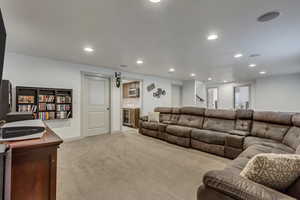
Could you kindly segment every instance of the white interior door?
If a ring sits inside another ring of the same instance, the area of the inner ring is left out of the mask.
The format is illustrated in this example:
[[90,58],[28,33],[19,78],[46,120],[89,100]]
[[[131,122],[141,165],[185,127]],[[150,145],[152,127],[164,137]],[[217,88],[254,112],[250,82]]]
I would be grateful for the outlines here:
[[179,85],[172,85],[172,106],[175,107],[181,107],[182,105],[182,87]]
[[84,87],[85,89],[83,93],[84,95],[84,131],[86,136],[89,136],[109,133],[110,125],[110,112],[109,89],[109,79],[102,78],[85,75],[84,82]]

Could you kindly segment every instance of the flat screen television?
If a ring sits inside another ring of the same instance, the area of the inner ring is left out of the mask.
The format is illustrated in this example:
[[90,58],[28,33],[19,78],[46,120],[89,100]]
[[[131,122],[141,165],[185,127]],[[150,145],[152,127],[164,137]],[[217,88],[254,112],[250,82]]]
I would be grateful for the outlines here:
[[0,8],[0,87],[1,89],[2,75],[3,71],[4,59],[6,43],[6,30],[4,24],[4,22],[1,10]]

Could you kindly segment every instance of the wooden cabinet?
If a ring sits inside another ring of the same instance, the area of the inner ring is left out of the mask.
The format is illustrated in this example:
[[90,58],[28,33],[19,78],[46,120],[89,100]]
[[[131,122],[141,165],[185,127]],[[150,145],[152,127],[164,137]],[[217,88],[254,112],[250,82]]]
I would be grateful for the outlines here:
[[44,136],[40,139],[12,142],[8,142],[9,148],[8,154],[6,158],[5,183],[5,200],[56,200],[56,184],[57,162],[57,150],[62,141],[54,132],[47,128],[47,131]]
[[123,111],[123,125],[135,128],[138,128],[139,122],[140,113],[140,109],[138,108],[124,108]]
[[140,96],[140,83],[139,81],[135,81],[135,82],[124,83],[123,86],[123,98],[139,98]]

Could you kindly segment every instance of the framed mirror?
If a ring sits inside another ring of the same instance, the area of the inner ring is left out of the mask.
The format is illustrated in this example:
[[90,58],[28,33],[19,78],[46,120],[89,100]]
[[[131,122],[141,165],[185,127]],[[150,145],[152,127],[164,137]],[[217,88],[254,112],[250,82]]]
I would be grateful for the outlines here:
[[237,109],[249,109],[251,105],[251,96],[250,94],[251,90],[251,86],[249,85],[244,85],[242,86],[238,86],[234,88],[234,108]]
[[218,88],[208,88],[207,91],[207,108],[212,109],[217,109],[218,107]]

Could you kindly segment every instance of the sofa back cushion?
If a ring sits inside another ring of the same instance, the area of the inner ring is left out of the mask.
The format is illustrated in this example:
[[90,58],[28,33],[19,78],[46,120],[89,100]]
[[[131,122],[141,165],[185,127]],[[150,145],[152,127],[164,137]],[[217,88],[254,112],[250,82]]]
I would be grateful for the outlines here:
[[237,130],[249,132],[251,128],[253,115],[253,110],[238,110],[236,111],[237,117],[235,128]]
[[159,112],[160,114],[159,121],[162,122],[170,121],[171,119],[172,112],[172,108],[168,107],[158,107],[154,109],[155,112]]
[[297,148],[300,144],[300,114],[295,114],[292,118],[293,127],[289,129],[289,130],[285,136],[283,140],[283,142],[286,146],[287,145],[296,150]]
[[203,125],[203,121],[204,117],[191,115],[181,114],[180,119],[179,117],[178,125],[190,127],[202,129]]
[[205,120],[204,118],[203,128],[206,129],[211,130],[224,132],[228,132],[232,131],[235,127],[235,124],[236,112],[232,110],[219,110],[207,109],[205,112]]
[[193,107],[182,107],[180,110],[181,115],[180,116],[178,123],[178,125],[190,127],[197,128],[201,129],[203,126],[203,122],[204,118],[205,108]]
[[173,124],[177,124],[180,117],[181,109],[179,108],[172,108],[172,114],[170,120],[171,123]]
[[251,133],[252,136],[263,138],[272,139],[281,142],[289,129],[291,125],[291,121],[292,115],[291,113],[269,112],[254,112],[253,120],[253,125]]

